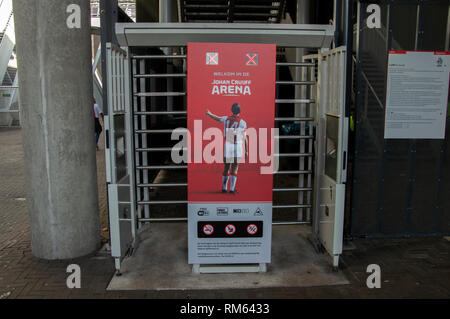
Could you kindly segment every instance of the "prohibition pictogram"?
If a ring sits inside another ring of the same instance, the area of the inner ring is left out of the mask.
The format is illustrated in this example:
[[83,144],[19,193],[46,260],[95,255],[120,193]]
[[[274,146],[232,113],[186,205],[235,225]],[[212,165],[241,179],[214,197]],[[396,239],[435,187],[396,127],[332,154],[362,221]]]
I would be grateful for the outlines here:
[[205,235],[211,235],[214,231],[214,227],[212,225],[208,224],[203,226],[203,231]]
[[236,231],[236,227],[232,224],[228,224],[225,228],[225,230],[226,234],[231,235],[233,235]]
[[254,53],[247,53],[246,56],[246,65],[249,66],[257,66],[258,64],[258,54]]
[[257,233],[258,229],[258,228],[255,224],[251,224],[247,226],[247,230],[248,234],[253,235]]
[[219,53],[215,52],[207,52],[206,55],[206,65],[218,65],[219,63]]

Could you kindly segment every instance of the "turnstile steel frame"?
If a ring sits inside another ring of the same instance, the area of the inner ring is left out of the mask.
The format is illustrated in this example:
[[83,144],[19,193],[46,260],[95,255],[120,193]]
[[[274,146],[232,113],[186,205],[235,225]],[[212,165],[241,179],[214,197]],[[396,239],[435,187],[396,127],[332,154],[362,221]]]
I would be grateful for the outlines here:
[[[119,43],[124,46],[155,46],[159,47],[184,46],[190,41],[203,42],[208,40],[214,34],[214,42],[223,42],[227,43],[242,42],[274,43],[278,46],[326,49],[330,45],[334,35],[333,25],[300,25],[214,24],[173,24],[116,24],[116,30]],[[110,195],[109,201],[110,213],[112,255],[116,261],[116,270],[120,271],[121,258],[126,254],[124,246],[133,249],[139,243],[137,230],[144,222],[155,221],[150,218],[148,204],[166,204],[170,201],[149,201],[146,194],[141,198],[137,197],[136,188],[140,186],[134,184],[135,174],[141,174],[141,169],[147,186],[152,186],[145,177],[145,170],[154,168],[142,166],[135,158],[135,152],[158,151],[168,151],[164,148],[158,149],[152,149],[142,145],[142,149],[133,149],[135,136],[140,133],[152,133],[144,127],[143,132],[134,131],[134,134],[126,134],[127,170],[128,176],[122,181],[118,181],[109,176],[108,181]],[[150,93],[142,92],[131,95],[131,71],[135,65],[132,61],[138,58],[144,59],[159,58],[187,58],[183,56],[130,56],[127,51],[108,44],[108,93],[118,89],[118,85],[124,85],[124,95],[118,98],[112,93],[108,95],[108,107],[111,112],[105,120],[107,128],[105,138],[114,146],[114,129],[112,119],[114,112],[123,112],[126,120],[126,131],[130,132],[139,119],[132,115],[140,115],[143,122],[146,116],[162,112],[157,112],[132,110],[133,99],[157,95]],[[298,157],[303,163],[300,167],[305,166],[305,157],[307,158],[308,168],[312,168],[312,158],[314,154],[307,154],[299,153],[278,154],[279,156]],[[314,87],[315,78],[311,72],[308,79],[297,79],[289,83],[281,81],[276,84],[308,85]],[[315,100],[295,97],[295,99],[277,99],[276,103],[314,104]],[[114,52],[119,52],[124,63],[119,75],[110,72],[114,72]],[[304,184],[294,189],[274,189],[274,191],[312,191],[311,178],[312,171],[309,175],[306,188]],[[107,165],[107,170],[114,171],[114,147],[106,149]],[[299,201],[297,205],[274,205],[274,209],[293,207],[307,210],[309,219],[311,205],[305,205]],[[284,64],[291,67],[315,67],[316,64],[304,60]],[[310,111],[305,116],[275,120],[310,121],[314,119]],[[120,200],[118,187],[128,187],[130,191],[128,200]],[[121,204],[129,205],[129,212],[128,216],[121,218],[117,208]],[[134,84],[145,79],[160,76],[155,74],[141,74],[132,79]],[[122,234],[122,222],[129,222],[131,226],[128,236]],[[300,135],[294,137],[306,141],[312,146],[312,138],[305,136],[303,126]],[[181,92],[161,92],[158,96],[173,96],[182,95]],[[138,216],[136,208],[140,205],[144,206],[144,216]],[[320,87],[310,88],[310,93],[316,92],[316,96],[320,96]],[[119,99],[123,104],[123,109],[117,111],[117,104],[121,106]],[[306,224],[299,221],[285,224]],[[314,195],[316,201],[319,195],[315,190]],[[170,219],[160,218],[158,221],[165,221]],[[175,114],[173,110],[165,114]],[[170,186],[187,186],[187,185],[168,185]],[[303,174],[302,170],[294,173]],[[187,203],[187,201],[177,201],[181,203]],[[315,230],[312,235],[317,237]],[[314,121],[317,126],[317,116]],[[177,220],[186,220],[184,217]],[[282,171],[278,173],[290,173]]]

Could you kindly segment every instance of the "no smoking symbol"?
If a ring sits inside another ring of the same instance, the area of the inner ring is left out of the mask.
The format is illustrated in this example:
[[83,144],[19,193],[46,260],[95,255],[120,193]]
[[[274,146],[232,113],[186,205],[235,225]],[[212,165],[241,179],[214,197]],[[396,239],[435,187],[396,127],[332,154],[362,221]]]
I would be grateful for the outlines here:
[[233,235],[236,231],[236,227],[232,224],[228,224],[225,228],[225,232],[229,235]]
[[214,227],[212,225],[208,224],[203,226],[203,231],[205,235],[211,235],[214,231]]
[[257,234],[255,233],[258,231],[258,227],[255,224],[251,224],[247,226],[247,232],[251,235]]

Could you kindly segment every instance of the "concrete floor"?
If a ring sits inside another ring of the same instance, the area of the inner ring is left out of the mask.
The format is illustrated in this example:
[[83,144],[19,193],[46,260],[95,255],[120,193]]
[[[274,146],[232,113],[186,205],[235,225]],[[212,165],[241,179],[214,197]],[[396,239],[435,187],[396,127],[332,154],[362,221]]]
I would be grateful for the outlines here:
[[182,290],[205,289],[239,289],[281,287],[305,287],[339,285],[350,284],[342,271],[333,271],[331,264],[331,258],[326,254],[317,254],[308,240],[309,231],[305,228],[297,225],[287,226],[274,226],[273,230],[272,251],[272,261],[266,273],[228,274],[193,274],[191,265],[187,265],[187,225],[183,223],[152,224],[150,229],[141,235],[141,243],[132,256],[125,259],[122,264],[122,276],[114,276],[108,286],[107,290]]

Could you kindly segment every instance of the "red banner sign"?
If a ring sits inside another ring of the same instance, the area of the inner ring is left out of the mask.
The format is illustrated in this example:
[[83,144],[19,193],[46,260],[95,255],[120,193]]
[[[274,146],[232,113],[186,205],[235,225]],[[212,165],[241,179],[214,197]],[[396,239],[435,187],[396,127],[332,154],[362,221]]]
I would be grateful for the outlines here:
[[274,162],[274,129],[276,64],[276,45],[262,44],[188,43],[187,93],[188,117],[187,133],[188,147],[188,209],[189,263],[194,264],[260,263],[270,263],[272,208],[273,174]]
[[[188,160],[188,202],[272,202],[272,184],[273,176],[269,174],[261,174],[260,166],[269,166],[268,160],[272,162],[271,130],[274,126],[275,75],[276,45],[250,44],[188,43],[188,130],[190,134],[190,152]],[[227,130],[240,129],[241,136],[226,138]]]

